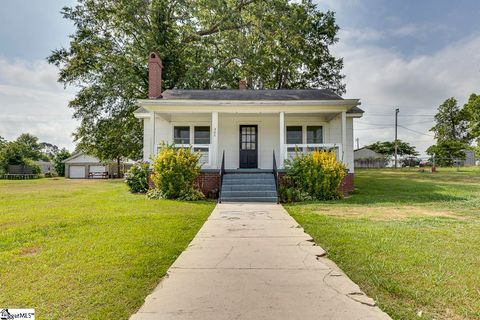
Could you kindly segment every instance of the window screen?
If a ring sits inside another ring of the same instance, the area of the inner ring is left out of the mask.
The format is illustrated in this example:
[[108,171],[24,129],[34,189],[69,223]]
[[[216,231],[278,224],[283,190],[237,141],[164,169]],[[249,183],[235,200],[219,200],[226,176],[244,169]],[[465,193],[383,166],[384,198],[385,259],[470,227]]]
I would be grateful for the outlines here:
[[287,126],[286,131],[287,135],[286,140],[287,144],[302,144],[302,126]]
[[174,129],[174,143],[177,144],[190,144],[190,127],[186,126],[175,126]]
[[307,126],[307,143],[310,144],[318,144],[323,143],[323,130],[322,126]]
[[196,126],[194,129],[194,144],[210,144],[210,127],[206,126]]

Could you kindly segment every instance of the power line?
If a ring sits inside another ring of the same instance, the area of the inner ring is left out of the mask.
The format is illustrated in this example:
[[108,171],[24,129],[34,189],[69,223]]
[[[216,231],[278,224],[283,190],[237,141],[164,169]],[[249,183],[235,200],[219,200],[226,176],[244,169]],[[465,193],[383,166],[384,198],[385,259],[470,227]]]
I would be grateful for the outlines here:
[[413,132],[421,135],[429,136],[434,138],[434,136],[429,134],[420,132],[406,127],[399,125],[398,126],[402,128]]
[[[400,117],[433,117],[436,115],[432,114],[401,114]],[[384,117],[391,117],[391,115],[385,114],[380,114],[370,113],[366,112],[365,115],[367,116]]]

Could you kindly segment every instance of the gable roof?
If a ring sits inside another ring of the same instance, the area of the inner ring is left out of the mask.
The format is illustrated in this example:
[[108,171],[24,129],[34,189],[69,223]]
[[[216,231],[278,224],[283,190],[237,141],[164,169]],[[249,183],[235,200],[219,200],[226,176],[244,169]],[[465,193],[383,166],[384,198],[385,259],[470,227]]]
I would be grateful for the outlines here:
[[298,89],[258,90],[192,90],[183,90],[173,89],[164,91],[161,99],[174,100],[172,99],[191,100],[343,100],[343,98],[330,90],[324,89]]

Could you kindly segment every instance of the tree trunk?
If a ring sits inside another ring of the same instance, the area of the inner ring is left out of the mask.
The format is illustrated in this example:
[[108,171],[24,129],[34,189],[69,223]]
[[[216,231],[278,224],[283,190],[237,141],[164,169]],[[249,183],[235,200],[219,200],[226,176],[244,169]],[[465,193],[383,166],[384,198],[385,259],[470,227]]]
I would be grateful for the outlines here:
[[117,176],[118,178],[122,177],[120,175],[120,157],[118,157],[117,160]]

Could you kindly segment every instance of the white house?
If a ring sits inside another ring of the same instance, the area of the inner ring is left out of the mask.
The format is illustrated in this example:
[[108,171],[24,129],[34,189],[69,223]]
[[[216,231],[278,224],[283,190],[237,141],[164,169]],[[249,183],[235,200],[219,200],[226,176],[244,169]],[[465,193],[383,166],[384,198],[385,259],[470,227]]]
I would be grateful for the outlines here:
[[357,168],[382,168],[386,167],[388,161],[385,156],[370,149],[366,147],[364,147],[354,150],[354,166]]
[[338,159],[347,165],[351,180],[354,172],[353,141],[353,119],[362,117],[363,111],[358,108],[359,99],[345,99],[328,90],[247,90],[245,81],[241,81],[239,90],[167,90],[161,93],[161,83],[162,63],[157,53],[151,53],[149,59],[149,99],[142,99],[137,102],[139,107],[133,114],[144,122],[144,159],[148,160],[154,158],[162,142],[173,143],[179,147],[190,147],[202,153],[203,173],[216,173],[221,168],[223,159],[226,173],[240,173],[248,169],[256,169],[256,172],[272,172],[274,165],[273,157],[275,156],[277,166],[281,171],[285,160],[293,156],[295,151],[308,152],[315,149],[326,149],[335,150]]

